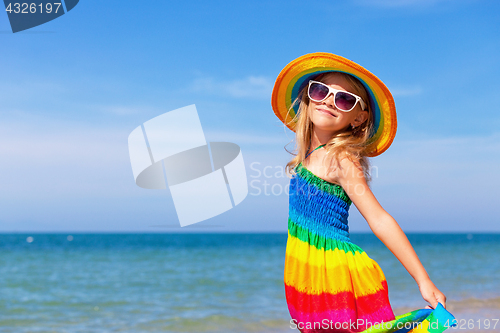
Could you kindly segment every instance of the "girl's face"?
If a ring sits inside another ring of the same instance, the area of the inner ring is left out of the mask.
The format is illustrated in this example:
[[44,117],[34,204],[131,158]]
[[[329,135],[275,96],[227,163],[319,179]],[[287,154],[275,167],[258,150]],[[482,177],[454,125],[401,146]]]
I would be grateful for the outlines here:
[[[316,129],[320,129],[323,131],[328,131],[334,134],[340,133],[344,131],[352,124],[356,127],[362,124],[368,117],[368,111],[363,111],[359,102],[356,105],[353,110],[346,112],[340,110],[335,107],[334,100],[334,95],[330,94],[326,99],[321,102],[316,102],[309,99],[309,109],[308,107],[309,116]],[[331,73],[324,76],[320,81],[333,88],[339,90],[347,91],[351,93],[356,94],[346,79],[340,75],[333,73]]]

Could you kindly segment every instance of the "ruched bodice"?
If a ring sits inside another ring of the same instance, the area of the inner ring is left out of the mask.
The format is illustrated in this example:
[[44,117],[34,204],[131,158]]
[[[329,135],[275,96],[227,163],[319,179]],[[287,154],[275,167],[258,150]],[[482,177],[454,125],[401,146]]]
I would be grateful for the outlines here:
[[350,242],[348,222],[349,208],[352,202],[340,185],[334,184],[322,179],[311,172],[300,163],[296,169],[296,173],[290,181],[289,206],[289,222],[314,232],[319,236],[335,238],[343,241]]

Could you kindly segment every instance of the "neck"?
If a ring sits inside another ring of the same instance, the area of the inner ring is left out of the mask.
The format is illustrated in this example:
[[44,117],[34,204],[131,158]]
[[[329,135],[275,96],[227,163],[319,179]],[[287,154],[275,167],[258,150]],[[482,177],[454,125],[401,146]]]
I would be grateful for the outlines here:
[[327,143],[332,137],[332,132],[330,131],[326,131],[319,129],[313,127],[312,135],[311,140],[311,146],[313,149],[319,146]]

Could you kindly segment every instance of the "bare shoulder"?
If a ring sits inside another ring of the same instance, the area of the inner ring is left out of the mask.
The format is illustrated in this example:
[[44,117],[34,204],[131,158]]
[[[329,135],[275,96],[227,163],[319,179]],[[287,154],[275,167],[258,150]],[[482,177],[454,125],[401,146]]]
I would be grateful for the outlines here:
[[377,227],[379,222],[389,214],[387,213],[380,204],[371,190],[366,180],[364,171],[360,160],[356,160],[347,156],[343,156],[345,157],[339,160],[340,175],[339,182],[348,196],[357,208],[361,215],[366,219],[372,230]]
[[363,169],[360,160],[357,159],[345,153],[341,153],[335,161],[331,158],[329,159],[328,163],[333,163],[334,167],[327,177],[335,179],[336,183],[343,183],[355,180],[365,180]]

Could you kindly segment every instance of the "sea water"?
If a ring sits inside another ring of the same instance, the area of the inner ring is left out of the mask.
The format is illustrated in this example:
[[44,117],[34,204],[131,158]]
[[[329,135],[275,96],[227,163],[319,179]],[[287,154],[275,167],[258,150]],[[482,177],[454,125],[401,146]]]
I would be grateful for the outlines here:
[[[254,332],[292,332],[284,291],[283,275],[286,241],[286,234],[86,234],[62,234],[0,234],[0,332]],[[409,238],[432,280],[448,296],[448,309],[460,320],[469,320],[467,331],[488,332],[500,332],[500,322],[493,329],[494,319],[500,318],[500,234],[408,234]],[[421,297],[416,283],[386,247],[373,234],[352,234],[350,238],[379,263],[387,278],[391,302],[396,315],[423,307],[427,304]],[[490,327],[485,331],[486,320],[490,320]]]

